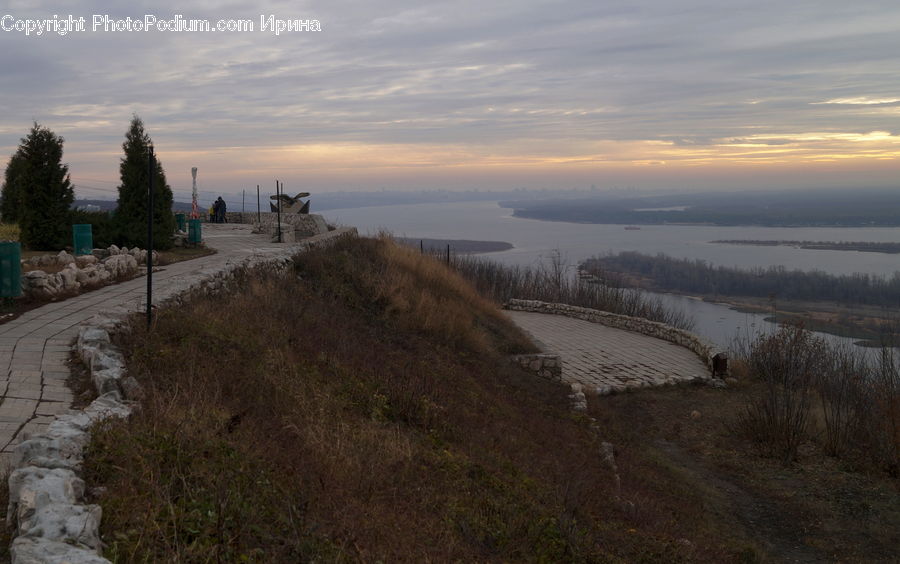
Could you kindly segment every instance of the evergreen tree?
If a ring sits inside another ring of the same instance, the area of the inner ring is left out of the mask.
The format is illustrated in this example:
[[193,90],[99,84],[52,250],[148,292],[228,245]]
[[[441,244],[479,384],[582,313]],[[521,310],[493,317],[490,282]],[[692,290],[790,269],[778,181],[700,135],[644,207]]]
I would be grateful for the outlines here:
[[68,166],[61,163],[63,152],[63,138],[56,135],[49,129],[34,123],[30,132],[22,141],[20,146],[22,162],[17,179],[22,198],[19,221],[21,230],[20,238],[22,243],[32,249],[53,250],[63,247],[70,241],[70,209],[75,197],[68,173]]
[[11,156],[5,171],[3,188],[0,191],[0,220],[5,223],[18,223],[21,217],[21,212],[23,205],[23,194],[20,183],[23,166],[22,148],[20,146],[17,151]]
[[[117,210],[115,216],[121,243],[125,245],[146,248],[148,192],[148,170],[149,148],[153,142],[145,131],[142,120],[136,114],[132,120],[123,145],[124,155],[120,163],[120,172],[121,184],[118,188]],[[162,164],[157,159],[154,182],[154,206],[153,213],[154,247],[158,250],[169,249],[172,245],[171,237],[175,228],[175,219],[172,210],[173,197],[171,189],[166,181]]]

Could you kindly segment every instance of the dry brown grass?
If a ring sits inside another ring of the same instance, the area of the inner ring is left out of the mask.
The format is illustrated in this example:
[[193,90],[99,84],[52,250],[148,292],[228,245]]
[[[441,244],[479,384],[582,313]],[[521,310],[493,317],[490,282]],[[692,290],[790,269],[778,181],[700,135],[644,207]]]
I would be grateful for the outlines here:
[[900,492],[896,482],[881,472],[860,472],[828,454],[823,447],[813,442],[804,443],[796,462],[787,467],[777,458],[763,456],[764,450],[735,430],[747,396],[765,393],[765,384],[747,379],[729,389],[717,390],[702,386],[648,390],[603,398],[591,403],[591,409],[608,439],[618,447],[617,459],[623,482],[623,495],[636,502],[635,513],[657,519],[666,515],[680,523],[694,523],[693,531],[681,532],[696,547],[713,541],[732,546],[745,562],[897,562],[900,555]]
[[387,312],[401,319],[406,319],[437,338],[449,343],[457,342],[486,354],[498,342],[490,337],[492,333],[501,333],[503,338],[502,344],[509,343],[518,348],[517,352],[537,352],[520,334],[511,330],[496,305],[483,297],[458,272],[447,269],[442,263],[409,247],[396,244],[387,237],[383,237],[378,247],[386,266],[376,291],[376,295],[389,301]]
[[301,254],[288,278],[254,271],[237,281],[234,292],[216,297],[198,296],[181,309],[162,311],[150,335],[139,322],[123,340],[130,373],[142,380],[148,394],[141,409],[127,422],[111,422],[96,431],[84,466],[87,483],[107,488],[96,500],[104,507],[103,534],[108,556],[119,562],[466,561],[691,561],[730,560],[734,554],[711,539],[687,548],[677,540],[703,524],[674,521],[653,498],[637,512],[617,502],[611,472],[600,462],[599,439],[586,418],[571,411],[566,388],[528,375],[503,358],[506,353],[531,349],[524,337],[453,273],[431,259],[399,249],[387,240],[350,239],[330,249]]
[[216,250],[202,245],[198,246],[174,248],[164,251],[160,251],[158,258],[157,265],[163,266],[211,255],[216,253]]
[[0,241],[19,241],[20,233],[20,229],[18,225],[19,224],[0,223]]

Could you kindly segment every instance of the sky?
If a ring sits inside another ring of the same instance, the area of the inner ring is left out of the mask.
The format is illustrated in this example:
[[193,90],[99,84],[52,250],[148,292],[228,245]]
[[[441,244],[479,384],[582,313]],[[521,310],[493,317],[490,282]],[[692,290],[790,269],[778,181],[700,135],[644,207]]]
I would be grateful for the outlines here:
[[[887,187],[900,185],[900,1],[527,0],[363,0],[227,2],[99,2],[3,0],[0,9],[9,31],[0,30],[0,166],[35,120],[65,138],[65,156],[78,197],[115,198],[122,141],[133,114],[143,119],[178,200],[190,193],[190,168],[196,165],[203,194],[237,194],[258,184],[271,193],[276,178],[284,181],[287,191],[478,189],[631,187],[653,191]],[[186,19],[251,19],[253,32],[92,31],[93,17],[171,20],[177,14]],[[15,21],[70,16],[86,19],[85,32],[30,34],[14,30]],[[260,18],[319,21],[322,31],[262,31]]]

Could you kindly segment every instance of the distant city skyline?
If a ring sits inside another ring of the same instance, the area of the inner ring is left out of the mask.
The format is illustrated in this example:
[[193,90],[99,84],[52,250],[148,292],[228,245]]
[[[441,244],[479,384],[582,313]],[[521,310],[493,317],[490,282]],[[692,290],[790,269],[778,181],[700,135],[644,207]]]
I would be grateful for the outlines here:
[[[259,184],[267,194],[278,177],[289,191],[475,189],[633,187],[643,190],[679,191],[900,186],[900,4],[888,1],[710,1],[706,0],[580,1],[505,0],[495,1],[257,2],[251,10],[223,1],[194,6],[167,1],[111,7],[102,2],[15,2],[0,8],[0,68],[4,95],[0,101],[0,167],[35,120],[65,138],[65,156],[79,198],[114,198],[122,143],[132,113],[143,119],[176,194],[190,191],[190,167],[198,166],[201,190],[234,195]],[[118,18],[246,19],[257,23],[254,32],[89,31],[91,18],[98,13]],[[86,17],[88,30],[25,36],[14,21]],[[286,31],[278,35],[257,28],[263,15],[297,21],[318,20],[322,31]]]

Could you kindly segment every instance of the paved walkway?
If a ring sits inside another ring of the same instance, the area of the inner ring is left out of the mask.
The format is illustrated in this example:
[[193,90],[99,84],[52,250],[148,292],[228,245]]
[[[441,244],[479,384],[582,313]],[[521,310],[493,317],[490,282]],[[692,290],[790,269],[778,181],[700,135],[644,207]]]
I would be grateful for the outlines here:
[[[55,415],[68,410],[74,397],[65,382],[70,373],[67,365],[73,340],[77,335],[79,326],[99,312],[113,308],[125,308],[129,311],[145,310],[146,278],[142,276],[126,282],[109,286],[59,302],[51,303],[27,312],[19,317],[0,326],[0,374],[6,374],[0,382],[0,464],[4,466],[23,433],[41,433],[52,421]],[[220,268],[231,261],[240,260],[251,254],[283,249],[285,245],[272,245],[266,235],[255,235],[250,232],[251,226],[234,224],[203,224],[204,238],[208,245],[217,250],[217,254],[162,267],[153,274],[154,289],[161,289],[176,282],[181,285],[195,277],[199,278]]]
[[655,338],[582,320],[559,315],[516,311],[506,311],[513,321],[536,339],[546,352],[560,354],[562,362],[562,379],[568,383],[581,383],[589,391],[608,386],[607,391],[624,391],[625,389],[669,384],[709,377],[708,370],[696,354],[686,348]]

